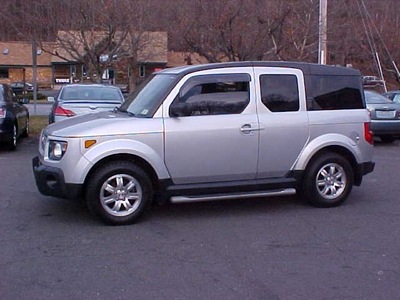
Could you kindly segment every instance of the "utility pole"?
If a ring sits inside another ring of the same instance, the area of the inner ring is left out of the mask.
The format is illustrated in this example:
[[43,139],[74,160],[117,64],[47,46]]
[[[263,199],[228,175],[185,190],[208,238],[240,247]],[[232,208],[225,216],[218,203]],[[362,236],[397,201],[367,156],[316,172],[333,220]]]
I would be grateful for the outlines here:
[[320,0],[319,7],[319,42],[318,63],[321,64],[326,64],[327,60],[326,61],[327,55],[327,0]]
[[32,41],[32,73],[33,93],[34,111],[34,115],[38,114],[37,113],[37,47],[36,34],[35,34]]

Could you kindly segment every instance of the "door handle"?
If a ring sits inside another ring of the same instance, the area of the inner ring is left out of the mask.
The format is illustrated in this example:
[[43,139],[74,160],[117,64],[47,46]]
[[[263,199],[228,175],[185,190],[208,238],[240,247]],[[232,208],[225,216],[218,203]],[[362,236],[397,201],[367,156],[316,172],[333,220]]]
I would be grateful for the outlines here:
[[245,124],[241,126],[240,131],[244,134],[253,134],[255,130],[256,131],[260,131],[260,127],[257,125],[258,126],[253,126],[250,124]]

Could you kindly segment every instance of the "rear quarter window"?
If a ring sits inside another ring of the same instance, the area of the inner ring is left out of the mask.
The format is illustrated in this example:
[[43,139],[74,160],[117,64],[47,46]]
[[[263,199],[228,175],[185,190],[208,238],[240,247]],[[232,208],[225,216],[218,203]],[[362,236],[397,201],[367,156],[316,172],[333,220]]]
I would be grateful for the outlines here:
[[357,109],[363,109],[365,106],[362,94],[362,85],[361,78],[357,76],[317,75],[310,75],[306,77],[307,110],[334,110]]

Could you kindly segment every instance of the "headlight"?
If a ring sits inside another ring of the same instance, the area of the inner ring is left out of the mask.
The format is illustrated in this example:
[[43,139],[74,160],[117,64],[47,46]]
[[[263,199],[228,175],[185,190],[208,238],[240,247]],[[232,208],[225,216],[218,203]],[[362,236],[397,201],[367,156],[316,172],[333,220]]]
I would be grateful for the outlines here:
[[41,132],[40,139],[39,150],[39,152],[40,150],[43,155],[43,151],[44,152],[47,140],[47,136],[44,131],[43,129]]
[[51,140],[49,142],[49,150],[48,155],[49,159],[54,160],[60,160],[64,155],[67,149],[67,142]]

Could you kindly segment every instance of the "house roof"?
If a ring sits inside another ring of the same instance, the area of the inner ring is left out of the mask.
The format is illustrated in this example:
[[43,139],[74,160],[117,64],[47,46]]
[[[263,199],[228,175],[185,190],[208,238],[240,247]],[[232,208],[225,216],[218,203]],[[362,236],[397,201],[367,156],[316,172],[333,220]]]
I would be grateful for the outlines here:
[[[27,66],[32,66],[32,44],[27,42],[0,42],[0,65],[13,66],[18,66],[22,67]],[[38,47],[37,64],[39,66],[51,66],[51,54],[47,53],[43,51]]]
[[171,51],[169,52],[168,53],[168,62],[167,67],[174,67],[188,65],[192,65],[203,64],[208,63],[207,59],[197,53],[185,52],[179,52]]

